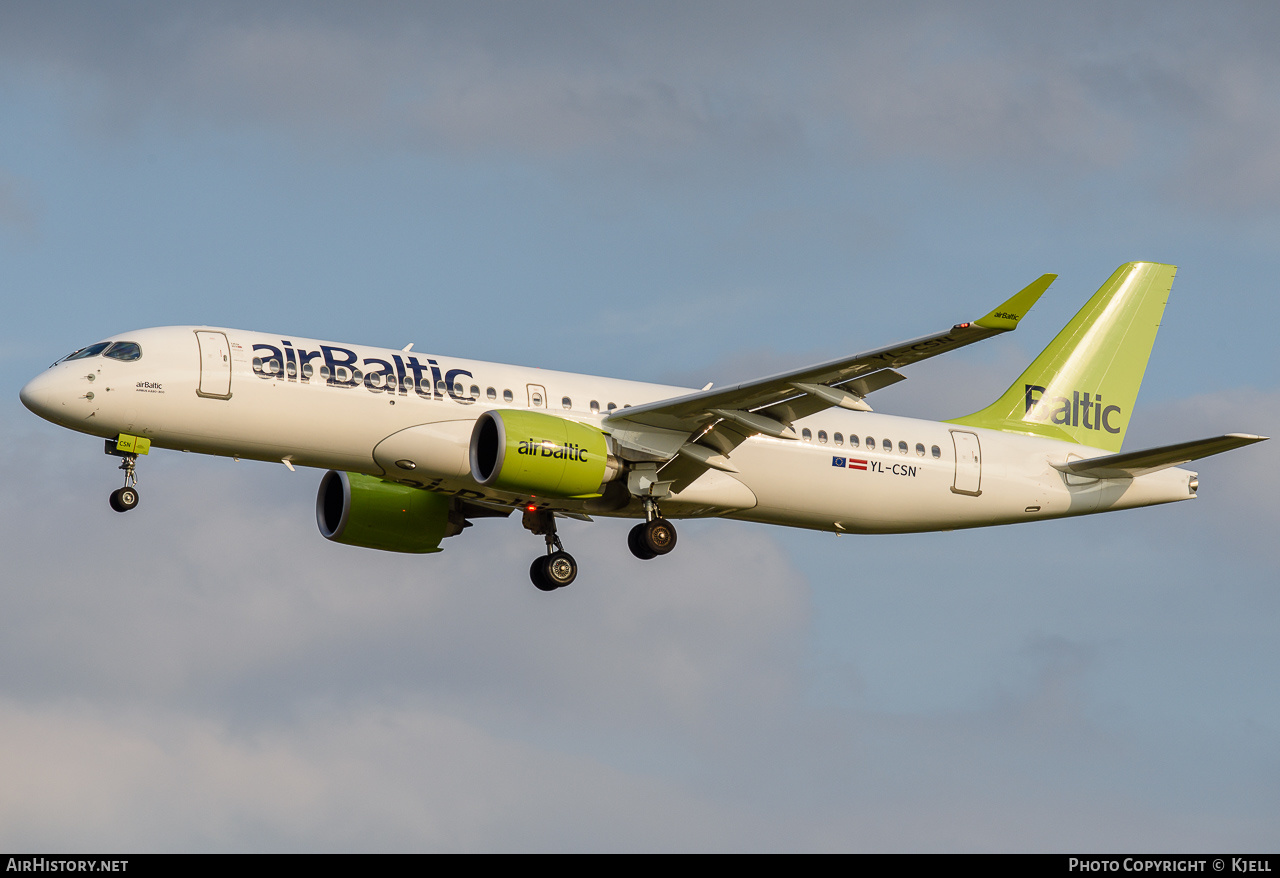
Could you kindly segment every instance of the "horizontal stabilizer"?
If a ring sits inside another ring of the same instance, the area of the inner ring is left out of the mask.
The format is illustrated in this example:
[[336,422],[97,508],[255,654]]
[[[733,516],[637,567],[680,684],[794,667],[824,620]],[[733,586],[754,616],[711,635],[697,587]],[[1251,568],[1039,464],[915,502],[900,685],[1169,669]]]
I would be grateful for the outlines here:
[[1228,434],[1222,436],[1149,449],[1053,464],[1059,471],[1089,478],[1104,478],[1115,479],[1132,478],[1262,441],[1269,437],[1247,434]]

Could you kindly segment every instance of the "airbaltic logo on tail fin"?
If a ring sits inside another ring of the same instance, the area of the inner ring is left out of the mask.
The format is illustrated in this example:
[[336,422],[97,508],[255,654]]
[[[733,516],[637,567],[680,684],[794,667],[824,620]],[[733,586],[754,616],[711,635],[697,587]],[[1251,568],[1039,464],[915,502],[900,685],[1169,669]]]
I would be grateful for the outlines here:
[[1104,430],[1109,433],[1118,434],[1121,430],[1121,425],[1113,425],[1111,417],[1121,415],[1121,407],[1114,405],[1103,405],[1103,396],[1099,393],[1092,394],[1073,390],[1071,398],[1059,397],[1042,398],[1047,388],[1042,386],[1026,384],[1024,388],[1025,400],[1025,411],[1028,418],[1064,426],[1079,427],[1090,430]]

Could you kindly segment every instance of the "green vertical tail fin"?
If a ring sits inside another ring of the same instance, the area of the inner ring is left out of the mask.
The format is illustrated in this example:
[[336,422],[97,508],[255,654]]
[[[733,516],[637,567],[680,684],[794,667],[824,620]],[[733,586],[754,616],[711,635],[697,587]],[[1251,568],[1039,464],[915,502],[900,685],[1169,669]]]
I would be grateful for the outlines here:
[[1120,267],[1003,395],[990,406],[949,423],[1043,436],[1112,451],[1120,451],[1176,270],[1176,266],[1137,261]]

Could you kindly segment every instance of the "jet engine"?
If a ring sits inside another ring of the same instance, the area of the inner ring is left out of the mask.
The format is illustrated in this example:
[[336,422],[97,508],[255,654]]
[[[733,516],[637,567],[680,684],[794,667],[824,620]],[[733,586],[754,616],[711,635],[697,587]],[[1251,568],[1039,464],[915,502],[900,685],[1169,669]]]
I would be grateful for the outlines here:
[[553,415],[521,410],[492,410],[479,415],[472,433],[469,450],[471,475],[479,484],[499,490],[562,498],[587,498],[600,496],[604,485],[622,475],[622,464],[610,451],[610,438],[597,428]]
[[356,473],[329,471],[323,477],[317,494],[316,515],[321,534],[327,539],[344,544],[405,553],[432,553],[441,551],[439,546],[449,527],[450,498],[446,495],[385,481],[379,478]]

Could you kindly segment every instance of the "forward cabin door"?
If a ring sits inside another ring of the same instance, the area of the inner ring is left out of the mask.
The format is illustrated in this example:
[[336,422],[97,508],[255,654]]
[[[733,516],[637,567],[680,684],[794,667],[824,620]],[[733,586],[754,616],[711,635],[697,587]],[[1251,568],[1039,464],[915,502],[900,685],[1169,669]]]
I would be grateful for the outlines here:
[[230,399],[231,365],[229,343],[224,332],[197,330],[196,334],[200,353],[200,375],[197,396],[219,399]]
[[956,493],[976,496],[980,494],[981,474],[981,452],[978,436],[974,433],[962,431],[951,431],[955,450],[955,476],[952,491]]

